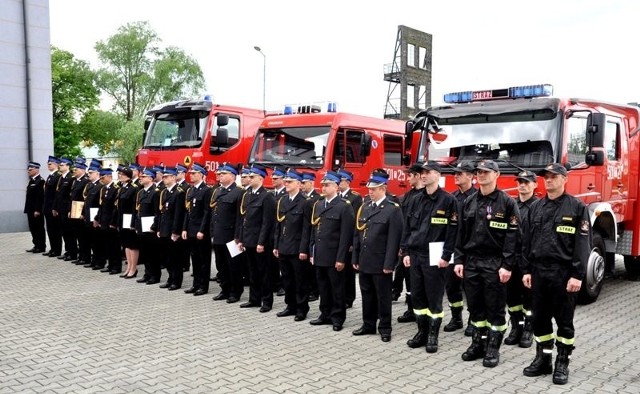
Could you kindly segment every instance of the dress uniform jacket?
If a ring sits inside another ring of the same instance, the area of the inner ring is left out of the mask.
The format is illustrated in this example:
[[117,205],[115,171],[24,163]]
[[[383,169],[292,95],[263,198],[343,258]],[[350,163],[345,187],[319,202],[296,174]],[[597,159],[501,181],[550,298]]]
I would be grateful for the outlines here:
[[140,234],[142,233],[142,217],[154,217],[154,222],[150,230],[154,232],[157,231],[158,219],[159,196],[160,192],[153,184],[148,189],[144,189],[139,190],[136,196],[136,208],[133,221],[136,232]]
[[312,209],[311,222],[313,226],[311,232],[310,250],[314,259],[313,264],[320,267],[333,267],[337,261],[350,265],[351,261],[346,261],[348,252],[353,240],[355,217],[353,210],[350,204],[337,196],[325,207],[325,198],[316,201]]
[[185,209],[185,193],[179,186],[175,185],[170,189],[166,188],[160,191],[159,200],[159,218],[157,232],[159,232],[160,237],[169,237],[173,234],[181,234],[184,221]]
[[27,189],[24,209],[24,213],[31,215],[35,212],[39,212],[42,213],[44,204],[44,190],[45,182],[43,178],[39,175],[29,179]]
[[210,210],[207,210],[207,214],[211,216],[210,221],[210,229],[212,240],[214,245],[223,245],[239,237],[239,231],[236,225],[239,213],[238,212],[242,197],[245,191],[234,183],[232,183],[227,187],[220,186],[213,191],[209,204]]
[[188,190],[185,196],[185,205],[188,207],[185,216],[183,226],[183,231],[187,231],[188,237],[196,237],[198,232],[205,234],[205,237],[209,237],[210,231],[210,217],[208,213],[211,194],[211,188],[202,182],[197,188],[195,185]]
[[356,219],[356,232],[354,238],[352,264],[359,265],[359,271],[366,274],[382,274],[384,269],[393,270],[396,264],[403,225],[403,220],[400,207],[396,204],[390,202],[385,198],[376,208],[371,204],[363,205],[359,210]]
[[84,196],[83,194],[85,187],[89,181],[88,176],[84,175],[79,178],[73,179],[70,191],[71,197],[71,201],[80,201],[84,202]]
[[243,197],[240,209],[241,217],[238,219],[242,222],[239,228],[239,238],[245,247],[255,247],[258,245],[266,246],[272,243],[274,224],[275,226],[275,200],[273,194],[268,192],[264,187],[261,187],[254,192],[251,190],[246,191]]
[[92,208],[100,208],[100,193],[103,186],[97,181],[95,182],[88,182],[85,186],[83,194],[85,198],[85,203],[83,209],[83,215],[85,223],[90,226],[94,220],[97,220],[97,213],[93,218],[90,213]]
[[114,182],[109,185],[105,185],[101,188],[99,202],[100,207],[98,211],[97,220],[100,226],[100,228],[105,230],[110,228],[110,226],[115,226],[116,216],[116,209],[115,205],[118,189]]
[[363,203],[363,199],[361,195],[351,189],[349,189],[346,194],[347,195],[343,195],[343,193],[339,193],[340,197],[349,201],[353,210],[354,210],[354,214],[356,213],[362,204]]
[[307,203],[307,199],[299,192],[292,201],[288,195],[281,196],[278,201],[276,211],[276,220],[274,242],[273,248],[278,250],[280,254],[291,255],[297,255],[300,253],[308,253],[308,240],[303,239],[304,214]]
[[138,189],[135,185],[130,182],[125,182],[127,183],[123,183],[119,189],[117,196],[117,227],[122,230],[123,229],[130,229],[132,224],[128,223],[123,223],[123,214],[129,214],[133,215],[135,210],[137,193]]
[[70,172],[69,172],[64,176],[61,175],[58,179],[56,186],[56,192],[53,204],[53,210],[56,210],[61,217],[66,217],[70,210],[71,206],[71,193],[70,193],[73,180],[74,179]]
[[59,172],[55,172],[48,176],[44,184],[43,208],[44,214],[50,214],[52,209],[53,209],[56,192],[57,183],[60,176],[61,176]]

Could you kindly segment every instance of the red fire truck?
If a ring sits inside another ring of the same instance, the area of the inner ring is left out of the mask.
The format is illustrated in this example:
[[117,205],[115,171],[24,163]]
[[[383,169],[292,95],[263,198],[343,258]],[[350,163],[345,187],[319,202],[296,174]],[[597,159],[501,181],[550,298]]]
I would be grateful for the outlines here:
[[215,183],[215,169],[222,163],[245,163],[251,143],[264,116],[263,110],[216,104],[206,99],[170,102],[159,105],[147,112],[142,148],[138,151],[137,162],[143,166],[165,165],[173,166],[179,163],[188,166],[195,161],[203,164],[210,170],[206,181],[210,184]]
[[317,173],[316,185],[319,189],[321,177],[326,171],[341,167],[353,173],[354,178],[350,186],[364,196],[367,192],[366,183],[373,169],[384,168],[390,176],[389,191],[394,194],[404,194],[410,187],[403,170],[409,158],[405,151],[404,136],[405,123],[394,120],[388,120],[337,112],[335,104],[329,103],[327,112],[321,112],[321,107],[315,105],[287,106],[282,114],[267,116],[263,121],[256,135],[249,157],[249,163],[258,163],[272,168],[276,165],[295,168],[301,171],[308,169]]
[[[552,97],[552,85],[534,85],[482,91],[470,91],[447,94],[444,98],[446,105],[432,107],[417,114],[415,118],[407,123],[407,140],[415,157],[436,159],[446,165],[443,171],[443,187],[450,191],[455,189],[451,168],[462,160],[494,159],[500,165],[499,188],[517,196],[515,175],[523,169],[538,171],[551,162],[562,162],[569,170],[567,192],[581,199],[589,208],[593,232],[593,243],[580,298],[583,303],[595,301],[599,295],[606,271],[613,270],[615,254],[621,254],[629,277],[637,277],[640,272],[640,207],[638,203],[640,156],[640,114],[637,106],[614,104],[595,100],[574,98],[564,99]],[[537,195],[544,195],[544,182],[538,182]]]

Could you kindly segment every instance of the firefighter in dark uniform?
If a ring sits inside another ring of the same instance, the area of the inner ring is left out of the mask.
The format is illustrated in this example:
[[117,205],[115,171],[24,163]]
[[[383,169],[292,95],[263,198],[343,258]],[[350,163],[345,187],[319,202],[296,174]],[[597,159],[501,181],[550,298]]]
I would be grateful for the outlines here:
[[[189,245],[185,242],[178,242],[177,245],[179,249],[179,257],[180,263],[184,272],[188,272],[190,270],[191,262],[191,254]],[[186,173],[188,172],[188,168],[178,163],[176,165],[176,170],[177,174],[176,179],[177,186],[181,188],[185,194],[185,197],[188,192],[188,190],[191,186],[186,180]]]
[[[133,171],[128,166],[124,166],[118,171],[119,187],[116,204],[117,210],[117,225],[119,236],[120,245],[124,252],[124,256],[127,262],[127,268],[122,277],[132,275],[137,271],[137,267],[139,259],[139,240],[135,230],[133,221],[136,204],[136,199],[139,188],[132,182]],[[110,274],[120,273],[122,271],[121,264],[116,267],[111,267]]]
[[[284,296],[285,292],[281,275],[279,259],[271,253],[269,255],[271,278],[272,287],[277,296]],[[272,190],[274,197],[274,201],[278,201],[283,196],[287,194],[285,187],[284,178],[287,169],[278,166],[273,169],[271,176],[272,182],[274,189]]]
[[239,238],[239,231],[237,227],[239,212],[239,208],[244,192],[242,188],[236,185],[236,178],[238,174],[237,168],[229,164],[225,163],[217,168],[217,176],[220,186],[213,191],[209,203],[209,210],[213,252],[214,252],[217,275],[221,289],[220,293],[213,297],[214,301],[227,299],[227,303],[237,303],[244,292],[242,266],[238,255],[232,258],[226,244]]
[[273,255],[279,259],[285,293],[285,309],[277,313],[277,317],[295,316],[294,321],[301,321],[305,319],[309,310],[308,298],[309,290],[307,279],[309,275],[308,272],[311,268],[308,261],[308,253],[309,244],[307,239],[303,236],[305,223],[305,212],[307,205],[307,199],[300,190],[303,175],[290,168],[285,174],[284,178],[286,193],[277,200],[276,209],[276,218]]
[[158,287],[163,288],[167,288],[170,292],[181,288],[183,279],[183,267],[180,260],[180,248],[179,244],[186,242],[181,238],[182,228],[186,208],[185,205],[185,193],[176,183],[176,179],[177,171],[173,168],[168,167],[164,169],[163,180],[165,187],[160,193],[158,210],[159,209],[157,232],[159,240],[161,255],[168,273],[168,281]]
[[[391,324],[392,306],[391,291],[394,267],[397,261],[403,225],[402,210],[398,204],[390,202],[386,197],[386,192],[389,175],[385,172],[373,172],[366,185],[369,190],[371,203],[360,207],[356,216],[356,231],[354,235],[353,247],[352,264],[359,273],[359,281],[362,299],[363,317],[363,325],[351,333],[356,336],[379,333],[383,342],[389,342],[391,338]],[[379,318],[379,323],[376,331],[376,322]]]
[[342,179],[336,172],[328,171],[322,180],[323,197],[314,203],[311,214],[311,221],[312,225],[310,243],[311,262],[315,267],[320,294],[320,315],[317,319],[310,321],[311,325],[333,324],[333,331],[341,331],[346,317],[345,284],[345,265],[350,263],[347,259],[348,252],[353,242],[355,215],[348,200],[340,198],[338,194],[338,185]]
[[59,218],[60,224],[60,230],[64,243],[65,253],[57,257],[66,261],[74,260],[76,256],[72,256],[71,252],[78,253],[73,248],[73,236],[72,229],[70,225],[69,213],[71,208],[71,196],[70,192],[73,180],[70,170],[73,161],[66,157],[61,157],[59,166],[60,176],[57,181],[56,186],[56,191],[52,209],[52,216]]
[[100,168],[95,166],[90,166],[87,171],[89,181],[87,182],[83,191],[84,200],[83,213],[84,228],[87,238],[87,251],[80,251],[81,255],[85,255],[84,264],[85,268],[92,268],[94,265],[94,261],[102,259],[104,262],[104,256],[100,256],[101,249],[99,243],[100,239],[100,235],[97,222],[97,215],[100,205],[100,194],[102,187],[100,180]]
[[428,353],[437,352],[439,331],[444,314],[442,303],[445,289],[446,271],[454,251],[458,226],[458,213],[456,199],[438,186],[442,167],[436,162],[430,161],[422,165],[421,179],[425,187],[411,201],[406,210],[404,229],[402,235],[401,248],[403,252],[403,264],[410,269],[412,300],[418,328],[416,335],[406,343],[410,348],[425,346]]
[[273,194],[264,189],[263,182],[267,175],[266,169],[260,165],[255,164],[250,167],[249,188],[243,195],[239,210],[239,247],[246,250],[247,259],[249,271],[250,287],[249,301],[240,305],[241,308],[260,307],[260,312],[264,313],[272,310],[273,300],[273,294],[269,261],[272,249],[273,232],[275,221],[275,200]]
[[[160,190],[155,186],[154,179],[157,173],[152,169],[144,168],[140,175],[141,189],[136,192],[135,209],[133,219],[139,247],[139,263],[145,265],[145,273],[141,278],[136,280],[137,283],[144,283],[150,285],[159,283],[161,275],[159,244],[156,232],[157,228]],[[129,273],[125,278],[126,279],[137,276],[137,270],[133,273]]]
[[197,296],[208,294],[211,268],[211,242],[209,216],[206,212],[208,210],[211,196],[211,189],[204,181],[208,172],[204,166],[198,163],[193,163],[189,172],[193,185],[188,191],[185,197],[185,203],[187,210],[184,220],[182,235],[183,240],[188,240],[191,252],[193,265],[193,283],[191,288],[185,290],[185,293]]
[[[531,347],[533,338],[533,333],[530,290],[525,287],[522,281],[522,245],[516,247],[516,256],[518,264],[514,265],[512,272],[511,278],[507,284],[507,307],[510,315],[511,331],[504,341],[505,345],[518,345],[523,348],[527,348]],[[519,173],[516,178],[518,186],[518,196],[516,199],[519,209],[521,218],[521,228],[524,229],[527,227],[528,218],[530,207],[539,199],[533,195],[537,187],[537,181],[536,174],[526,170]]]
[[[303,229],[303,237],[308,244],[310,240],[311,230],[311,225],[310,221],[313,204],[322,196],[314,189],[316,176],[314,172],[302,172],[302,177],[301,190],[307,199],[307,204],[305,210],[305,219]],[[317,301],[319,297],[319,293],[317,279],[315,270],[311,266],[311,269],[307,270],[308,276],[307,281],[309,288],[309,296],[308,298],[309,302]],[[306,262],[310,262],[308,258]]]
[[42,253],[46,251],[46,238],[44,224],[43,206],[44,202],[44,190],[45,180],[39,175],[40,163],[30,161],[27,166],[27,170],[29,177],[29,181],[27,187],[24,211],[27,215],[29,231],[31,232],[33,247],[25,252],[36,253]]
[[516,249],[521,235],[519,224],[520,220],[518,207],[513,198],[497,188],[497,179],[500,175],[497,163],[491,160],[484,160],[479,162],[476,168],[476,174],[480,190],[466,200],[460,214],[458,239],[456,245],[456,262],[455,273],[463,279],[474,331],[471,345],[462,355],[463,361],[471,361],[483,357],[483,367],[495,367],[499,362],[499,350],[507,327],[505,318],[506,296],[506,283],[510,278],[512,269],[516,261]]
[[104,168],[99,171],[102,187],[100,191],[99,208],[96,220],[98,226],[99,248],[98,258],[94,259],[92,268],[95,270],[102,270],[108,261],[109,266],[116,266],[121,263],[120,252],[117,229],[117,213],[116,206],[118,187],[113,181],[113,172],[111,168]]
[[547,195],[532,206],[529,212],[529,221],[525,229],[523,254],[525,255],[523,271],[523,282],[526,287],[531,289],[532,303],[533,327],[537,349],[535,359],[523,372],[525,376],[537,376],[551,373],[551,363],[554,340],[552,317],[558,326],[555,341],[558,352],[553,373],[553,384],[567,384],[569,375],[568,363],[574,347],[575,334],[573,320],[577,293],[580,290],[591,248],[591,233],[588,209],[579,199],[565,193],[565,185],[567,181],[567,169],[560,164],[555,163],[548,166],[538,174],[543,176]]
[[[354,211],[354,216],[362,204],[364,200],[360,194],[350,189],[350,185],[353,180],[353,174],[345,169],[338,169],[337,173],[338,173],[341,179],[338,193],[341,198],[349,201]],[[348,264],[345,267],[345,299],[347,308],[351,308],[356,297],[356,272],[351,263],[352,259],[352,253],[350,249],[347,259]]]
[[42,255],[49,257],[57,257],[61,255],[62,247],[62,239],[59,216],[54,216],[52,212],[56,193],[57,182],[60,175],[58,166],[61,160],[53,156],[48,156],[47,167],[49,173],[44,184],[44,190],[43,211],[46,222],[46,232],[49,240],[50,250]]
[[135,163],[130,163],[129,167],[132,171],[131,183],[139,190],[141,187],[140,179],[139,179],[142,168],[141,166]]
[[[454,265],[450,264],[447,270],[446,284],[445,289],[451,313],[451,319],[442,329],[446,332],[452,332],[464,327],[462,316],[464,306],[463,295],[463,280],[454,273]],[[461,211],[465,200],[478,191],[473,184],[475,167],[472,161],[462,161],[453,168],[454,174],[454,181],[457,188],[452,194],[457,200],[458,211]],[[469,316],[467,326],[464,332],[464,336],[471,336],[473,332],[473,327],[471,324],[471,319]]]
[[155,176],[153,179],[154,184],[157,188],[161,190],[165,188],[162,178],[164,171],[164,165],[156,165],[158,166],[154,166],[152,170],[154,171]]
[[[83,265],[90,261],[90,249],[88,235],[85,229],[85,223],[81,212],[75,217],[70,217],[70,224],[73,230],[72,247],[76,251],[70,253],[73,258],[71,262],[77,264]],[[84,196],[83,194],[85,187],[89,180],[86,174],[87,165],[83,158],[77,158],[74,167],[74,177],[70,192],[71,193],[72,207],[80,205],[84,206]],[[71,212],[72,216],[77,212]]]
[[[403,314],[396,319],[400,323],[416,322],[416,318],[413,309],[413,305],[411,295],[410,268],[405,267],[403,263],[402,250],[400,254],[394,273],[392,292],[392,300],[397,300],[402,292],[403,286],[403,281],[406,286],[406,293],[405,298],[407,309]],[[400,198],[400,204],[404,220],[406,217],[408,208],[414,196],[418,195],[424,190],[424,184],[421,179],[422,163],[414,163],[405,170],[411,189]]]

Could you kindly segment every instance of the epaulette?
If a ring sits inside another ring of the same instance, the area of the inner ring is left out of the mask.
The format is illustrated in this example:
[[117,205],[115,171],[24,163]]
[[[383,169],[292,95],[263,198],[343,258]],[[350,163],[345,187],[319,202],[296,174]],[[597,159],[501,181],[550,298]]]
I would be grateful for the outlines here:
[[355,195],[359,195],[357,196],[361,195],[356,191],[354,190],[350,190],[351,193]]
[[138,188],[138,185],[135,183],[131,183],[131,184],[134,188]]
[[178,186],[177,189],[177,191],[181,192],[185,192],[184,191],[181,187],[182,186]]
[[400,206],[399,204],[395,202],[389,201],[389,203],[397,207],[401,207]]
[[154,191],[158,192],[161,190],[157,187],[155,187]]
[[115,189],[119,189],[122,187],[115,183],[113,184]]
[[351,205],[351,202],[348,200],[343,200],[344,202],[350,205]]

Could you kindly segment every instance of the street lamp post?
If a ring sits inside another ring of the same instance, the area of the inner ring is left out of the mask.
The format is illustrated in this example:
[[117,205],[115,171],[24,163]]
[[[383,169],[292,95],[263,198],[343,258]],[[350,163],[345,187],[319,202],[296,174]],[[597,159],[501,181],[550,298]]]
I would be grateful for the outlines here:
[[263,57],[263,111],[266,116],[266,55],[264,54],[259,46],[254,46],[254,49],[260,53]]

